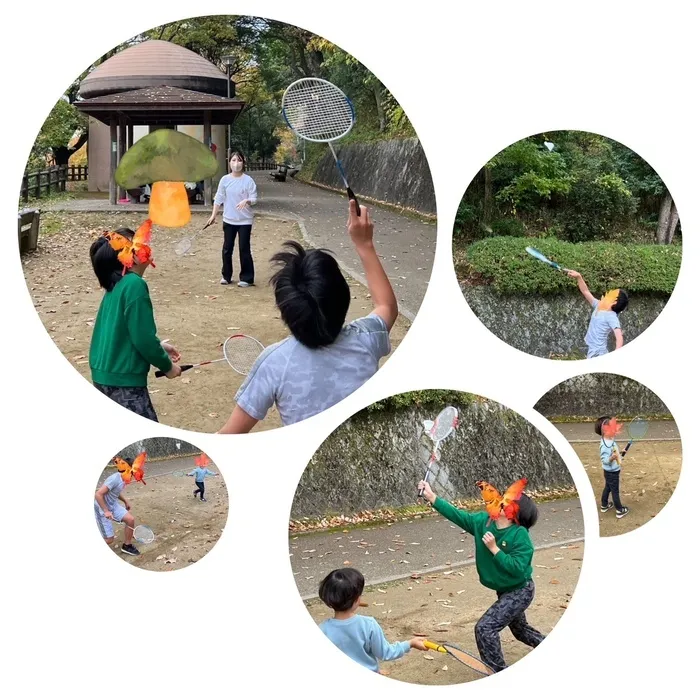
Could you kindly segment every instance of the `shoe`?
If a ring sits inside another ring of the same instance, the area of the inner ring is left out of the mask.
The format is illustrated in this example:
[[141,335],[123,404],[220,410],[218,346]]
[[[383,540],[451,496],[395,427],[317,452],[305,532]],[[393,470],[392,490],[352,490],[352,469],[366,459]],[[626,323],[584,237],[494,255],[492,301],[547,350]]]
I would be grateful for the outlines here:
[[629,508],[625,507],[624,506],[621,510],[617,510],[616,513],[616,517],[619,519],[623,517],[629,513]]
[[227,285],[231,284],[231,282],[226,280],[227,279],[222,278],[220,281],[220,284],[223,285]]
[[601,512],[604,513],[613,508],[615,506],[611,503],[609,503],[605,506],[601,505]]
[[140,551],[132,544],[123,544],[120,552],[127,554],[135,556],[140,555]]
[[239,287],[244,288],[248,287],[253,286],[252,284],[247,282],[241,281],[239,281],[237,285]]
[[195,490],[194,492],[193,490],[193,495],[196,500],[197,497],[197,493],[199,493]]
[[207,500],[206,498],[202,497],[201,500],[202,502],[206,502]]

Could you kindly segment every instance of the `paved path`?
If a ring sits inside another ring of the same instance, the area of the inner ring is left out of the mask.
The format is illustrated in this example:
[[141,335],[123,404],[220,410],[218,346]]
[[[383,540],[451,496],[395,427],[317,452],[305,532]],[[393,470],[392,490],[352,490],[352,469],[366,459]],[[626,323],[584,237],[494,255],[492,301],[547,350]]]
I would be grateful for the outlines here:
[[[273,182],[267,172],[252,173],[259,189],[259,202],[255,213],[296,220],[311,245],[332,250],[345,271],[360,282],[366,283],[359,260],[346,233],[347,199],[344,195],[302,183],[290,178],[285,183]],[[372,217],[375,223],[375,245],[393,285],[402,313],[411,320],[415,318],[428,286],[435,252],[437,229],[436,222],[427,223],[415,217],[404,215],[378,207],[372,207]],[[102,212],[113,211],[148,211],[148,206],[143,204],[111,205],[106,199],[94,197],[67,200],[42,207],[44,211]],[[192,205],[192,212],[203,213],[210,210],[200,205]]]
[[[462,534],[462,530],[440,516],[430,516],[400,522],[390,525],[295,536],[290,537],[290,560],[296,582],[301,595],[306,598],[315,597],[321,579],[333,569],[349,566],[357,567],[363,572],[368,585],[404,578],[413,574],[466,565],[474,555],[473,536]],[[539,504],[540,518],[530,534],[536,547],[559,545],[583,538],[584,532],[582,512],[577,498]]]
[[[555,423],[556,426],[569,442],[599,442],[601,438],[594,433],[594,423],[590,422],[584,423]],[[680,435],[675,421],[650,421],[648,432],[643,441],[659,441],[680,440]],[[626,429],[624,427],[618,442],[623,442],[627,437]]]

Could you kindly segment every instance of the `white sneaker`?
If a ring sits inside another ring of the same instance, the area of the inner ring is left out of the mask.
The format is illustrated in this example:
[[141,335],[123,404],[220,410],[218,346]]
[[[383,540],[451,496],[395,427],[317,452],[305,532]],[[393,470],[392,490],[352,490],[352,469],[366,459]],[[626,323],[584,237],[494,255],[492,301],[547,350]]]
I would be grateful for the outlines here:
[[231,283],[229,282],[223,278],[220,280],[220,284],[223,285],[228,285]]
[[239,281],[237,285],[239,287],[244,288],[252,286],[250,285],[252,284],[243,281]]

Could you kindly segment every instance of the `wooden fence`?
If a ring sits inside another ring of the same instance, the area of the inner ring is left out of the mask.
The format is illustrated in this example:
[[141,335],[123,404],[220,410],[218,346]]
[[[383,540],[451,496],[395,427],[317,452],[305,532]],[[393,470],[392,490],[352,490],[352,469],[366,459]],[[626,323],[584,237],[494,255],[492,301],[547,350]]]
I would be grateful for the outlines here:
[[268,162],[265,161],[261,162],[250,162],[246,164],[246,169],[251,172],[260,171],[268,171],[277,170],[280,166],[280,164],[273,162]]
[[29,200],[30,195],[38,199],[53,192],[65,192],[67,182],[85,181],[88,177],[88,166],[81,166],[63,165],[50,167],[48,169],[31,173],[27,173],[23,176],[20,194],[25,203]]

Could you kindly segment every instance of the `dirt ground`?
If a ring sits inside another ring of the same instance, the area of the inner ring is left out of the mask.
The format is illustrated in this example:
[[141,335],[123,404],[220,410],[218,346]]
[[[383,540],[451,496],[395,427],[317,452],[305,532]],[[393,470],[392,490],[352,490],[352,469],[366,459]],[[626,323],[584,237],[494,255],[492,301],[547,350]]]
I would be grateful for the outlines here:
[[[451,642],[478,658],[474,634],[474,625],[495,599],[495,593],[480,585],[473,565],[464,568],[366,588],[362,600],[369,604],[358,613],[375,617],[380,624],[388,641],[393,642],[419,636],[438,642]],[[568,605],[579,578],[584,548],[584,542],[535,551],[532,576],[536,586],[535,598],[527,613],[528,621],[543,633],[548,634],[558,622]],[[474,671],[448,656],[435,652],[412,651],[397,661],[381,663],[380,670],[384,675],[407,682],[429,685],[445,685],[470,682],[481,677]],[[508,629],[501,636],[506,664],[511,665],[528,654],[532,649],[515,640]],[[315,622],[319,623],[333,614],[319,599],[313,599],[306,605]]]
[[[680,441],[642,441],[634,444],[623,461],[620,483],[621,502],[631,510],[623,519],[616,519],[614,509],[603,514],[598,508],[601,537],[614,536],[634,530],[648,522],[656,516],[666,504],[674,491],[680,474],[682,455]],[[598,505],[604,486],[604,475],[600,464],[599,445],[590,443],[572,443],[590,479]]]
[[[115,554],[133,566],[149,571],[170,571],[184,568],[204,557],[216,544],[225,526],[228,514],[228,493],[222,476],[207,477],[205,481],[205,503],[193,497],[194,477],[175,477],[169,472],[181,468],[182,460],[178,460],[172,468],[168,469],[168,462],[159,462],[157,468],[165,474],[145,474],[146,485],[136,482],[129,483],[122,493],[129,502],[137,524],[146,525],[152,529],[156,537],[152,544],[134,543],[141,553],[139,557],[121,554],[124,526],[115,524],[115,540],[111,546]],[[111,468],[104,471],[99,484],[115,470]],[[218,473],[218,468],[212,464],[208,469]]]
[[[221,264],[221,232],[219,227],[208,229],[196,237],[191,254],[179,258],[173,249],[178,240],[199,231],[206,221],[206,215],[194,214],[189,226],[180,229],[154,228],[152,248],[156,268],[150,268],[145,275],[153,301],[159,335],[176,346],[182,355],[181,363],[194,363],[222,357],[222,342],[231,334],[239,332],[256,337],[266,346],[282,339],[288,335],[275,306],[271,287],[267,284],[271,271],[268,261],[286,239],[302,240],[294,222],[261,217],[256,219],[253,230],[252,245],[256,269],[256,286],[246,289],[219,285]],[[106,230],[122,226],[136,229],[144,220],[144,214],[51,213],[42,213],[42,228],[37,252],[22,257],[25,277],[36,309],[46,329],[67,360],[86,378],[90,378],[88,355],[94,321],[102,296],[90,265],[89,252],[90,243]],[[188,371],[175,380],[149,378],[149,389],[160,421],[171,426],[196,431],[213,433],[220,429],[234,407],[234,397],[244,378],[236,373],[225,363]],[[352,295],[348,321],[372,312],[367,288],[348,278]],[[400,316],[391,334],[392,348],[398,347],[409,327],[408,321]],[[274,409],[255,427],[256,432],[281,426],[278,413]],[[234,280],[239,270],[236,248],[234,252]]]

